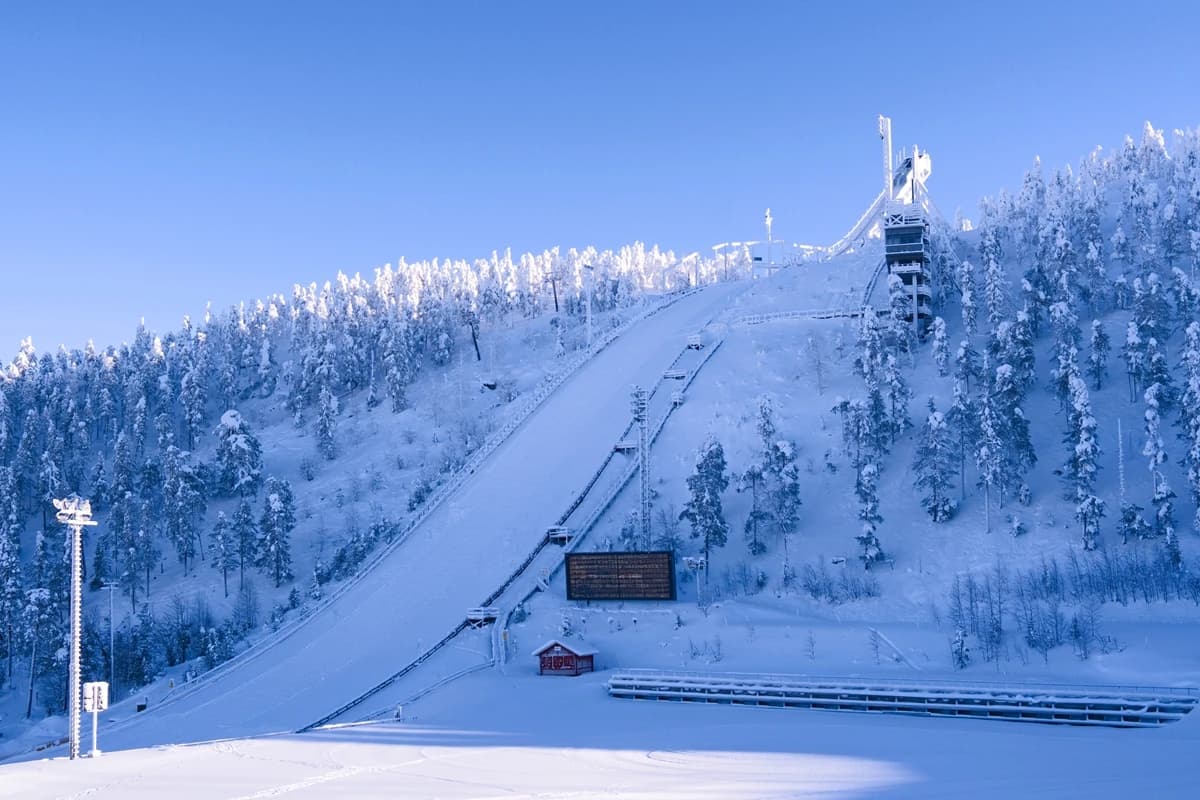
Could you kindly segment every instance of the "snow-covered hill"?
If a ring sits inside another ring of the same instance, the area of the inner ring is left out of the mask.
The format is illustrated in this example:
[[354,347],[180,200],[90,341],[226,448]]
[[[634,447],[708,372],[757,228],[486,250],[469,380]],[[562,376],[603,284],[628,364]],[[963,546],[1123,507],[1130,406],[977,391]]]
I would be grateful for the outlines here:
[[[394,672],[459,623],[467,609],[493,593],[590,476],[628,422],[628,384],[652,382],[678,353],[684,338],[712,318],[722,340],[652,449],[653,540],[690,556],[705,549],[681,519],[700,448],[721,444],[730,486],[722,495],[728,541],[712,537],[706,578],[681,569],[677,603],[569,603],[559,574],[512,618],[499,668],[518,674],[533,671],[527,651],[553,636],[578,637],[600,647],[602,666],[658,666],[827,673],[899,672],[1094,683],[1200,683],[1192,642],[1200,622],[1200,575],[1188,480],[1200,480],[1189,403],[1162,410],[1160,429],[1145,457],[1146,388],[1162,380],[1144,347],[1154,333],[1176,386],[1188,386],[1200,358],[1178,357],[1200,305],[1190,275],[1200,261],[1200,150],[1196,134],[1178,135],[1170,150],[1153,130],[1142,144],[1043,180],[1038,166],[1018,196],[987,201],[979,229],[954,241],[955,263],[937,309],[946,330],[908,348],[896,320],[859,314],[867,287],[882,304],[877,251],[788,267],[751,285],[720,283],[636,324],[559,390],[405,541],[359,580],[350,576],[401,529],[414,490],[454,475],[476,445],[518,412],[495,397],[527,395],[581,339],[582,256],[562,278],[574,286],[560,335],[542,323],[483,329],[484,368],[456,358],[405,383],[410,408],[395,415],[367,408],[388,384],[328,342],[305,354],[289,383],[308,389],[261,393],[243,368],[241,412],[261,440],[265,469],[291,477],[298,498],[292,567],[298,582],[264,590],[284,637],[250,626],[271,642],[173,693],[160,681],[145,716],[123,709],[111,739],[116,747],[294,729],[326,714]],[[245,616],[245,599],[222,595],[220,573],[203,563],[192,572],[155,560],[157,615],[180,624],[129,623],[127,648],[143,657],[200,618],[197,594],[222,615]],[[950,483],[951,519],[934,522],[913,479],[935,467],[921,451],[930,402],[952,422],[968,397],[993,426],[956,426],[938,465]],[[317,394],[327,363],[362,380],[341,398],[334,461],[320,459],[321,425],[304,434],[289,418],[329,414]],[[639,503],[634,482],[586,534],[583,550],[638,546],[626,522]],[[745,536],[755,502],[745,474],[762,465],[764,495],[795,487],[801,502],[793,526],[778,522],[786,497]],[[486,637],[464,640],[455,667],[431,664],[386,700],[395,703],[469,662],[489,662]],[[204,444],[196,449],[197,472],[215,489],[208,513],[240,502],[198,465],[216,462]],[[1114,341],[1098,380],[1089,369],[1093,318]],[[21,408],[60,402],[42,382],[14,379]],[[231,655],[238,644],[223,652],[178,646],[189,658],[162,681]],[[1154,514],[1142,536],[1128,537],[1119,522],[1133,503]],[[1131,349],[1133,393],[1119,357],[1130,322],[1139,333]],[[299,625],[317,599],[347,579],[352,586]],[[378,336],[387,352],[393,336],[386,328],[349,338],[359,348]],[[628,297],[609,303],[599,320],[629,315]],[[395,376],[395,354],[365,358]],[[132,437],[146,419],[131,411],[122,428]],[[13,717],[23,696],[9,686],[5,709]],[[861,541],[865,521],[878,539],[880,555]],[[692,265],[703,280],[719,277],[715,263]],[[1180,494],[1164,513],[1164,485]],[[890,401],[870,405],[872,386]],[[1084,430],[1100,449],[1079,447]],[[25,739],[47,738],[59,722]],[[22,527],[29,553],[33,521]],[[167,368],[165,385],[184,387]]]

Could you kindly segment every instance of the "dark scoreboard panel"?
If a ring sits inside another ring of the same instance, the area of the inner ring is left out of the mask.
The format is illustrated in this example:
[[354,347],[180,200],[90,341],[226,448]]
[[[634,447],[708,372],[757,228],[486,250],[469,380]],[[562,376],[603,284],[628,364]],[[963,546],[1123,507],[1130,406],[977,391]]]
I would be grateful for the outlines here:
[[566,562],[567,598],[573,600],[675,600],[674,555],[669,551],[648,552],[608,552],[567,554]]

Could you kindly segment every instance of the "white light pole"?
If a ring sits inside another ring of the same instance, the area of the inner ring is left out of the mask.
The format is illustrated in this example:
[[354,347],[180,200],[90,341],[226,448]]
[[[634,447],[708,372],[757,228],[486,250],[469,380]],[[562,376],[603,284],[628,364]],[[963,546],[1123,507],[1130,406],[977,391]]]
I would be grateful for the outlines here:
[[90,502],[73,494],[69,498],[53,500],[57,521],[69,527],[72,533],[71,551],[72,555],[71,604],[70,616],[71,632],[69,676],[70,693],[69,754],[71,760],[79,757],[81,685],[80,673],[81,629],[82,535],[83,527],[97,525],[91,518]]

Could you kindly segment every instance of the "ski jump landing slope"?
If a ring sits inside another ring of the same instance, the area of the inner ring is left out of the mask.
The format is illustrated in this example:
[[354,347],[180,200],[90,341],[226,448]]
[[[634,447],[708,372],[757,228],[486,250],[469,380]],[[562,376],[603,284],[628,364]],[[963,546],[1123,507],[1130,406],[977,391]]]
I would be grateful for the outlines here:
[[285,639],[208,684],[101,733],[107,750],[167,743],[180,743],[296,730],[349,701],[419,655],[458,625],[468,609],[483,602],[527,555],[605,457],[630,420],[630,385],[652,386],[678,355],[687,335],[695,333],[745,287],[741,284],[720,284],[683,298],[640,322],[582,367],[405,541],[356,584]]

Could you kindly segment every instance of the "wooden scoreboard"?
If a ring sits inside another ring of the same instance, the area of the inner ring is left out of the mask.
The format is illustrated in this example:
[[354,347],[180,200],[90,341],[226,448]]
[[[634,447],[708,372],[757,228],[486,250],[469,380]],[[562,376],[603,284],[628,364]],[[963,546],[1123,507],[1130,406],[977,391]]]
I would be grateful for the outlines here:
[[573,600],[674,600],[676,596],[673,553],[669,551],[651,551],[647,552],[604,552],[567,554],[566,559],[567,598]]

